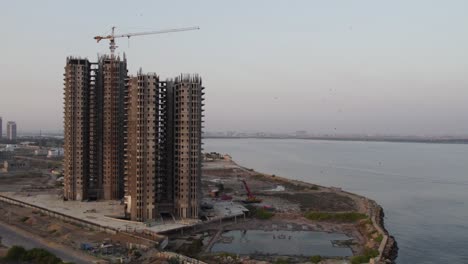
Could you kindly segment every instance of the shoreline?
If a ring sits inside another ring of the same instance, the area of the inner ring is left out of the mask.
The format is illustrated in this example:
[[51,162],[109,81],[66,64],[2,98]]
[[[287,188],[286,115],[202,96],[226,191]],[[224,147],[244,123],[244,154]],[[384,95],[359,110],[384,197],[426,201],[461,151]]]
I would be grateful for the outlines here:
[[254,137],[256,136],[248,137],[211,137],[204,137],[204,139],[260,139],[291,140],[300,140],[323,141],[360,142],[375,142],[398,143],[410,143],[433,144],[457,144],[464,145],[468,144],[468,138],[439,139],[408,139],[376,138],[355,138],[339,137],[335,138],[325,137],[307,137],[303,138],[299,137]]
[[395,263],[395,261],[398,256],[398,247],[397,242],[393,236],[388,231],[385,227],[384,220],[384,209],[375,201],[364,196],[357,194],[345,191],[340,188],[334,187],[328,187],[293,179],[266,173],[256,171],[255,169],[248,168],[240,165],[231,159],[230,162],[235,165],[244,170],[255,173],[260,176],[269,181],[278,181],[297,186],[309,188],[314,186],[326,189],[332,189],[335,191],[339,192],[365,200],[369,205],[368,214],[377,230],[382,233],[384,237],[379,247],[379,256],[376,263],[384,262],[385,263]]

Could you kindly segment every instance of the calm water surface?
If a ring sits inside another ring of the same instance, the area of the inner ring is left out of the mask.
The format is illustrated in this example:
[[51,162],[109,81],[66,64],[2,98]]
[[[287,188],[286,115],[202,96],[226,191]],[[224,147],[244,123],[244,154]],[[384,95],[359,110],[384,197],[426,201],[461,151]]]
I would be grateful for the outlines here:
[[264,172],[327,186],[339,186],[346,190],[364,195],[373,199],[383,206],[386,215],[385,224],[390,233],[395,236],[400,249],[397,263],[468,263],[468,145],[460,144],[389,143],[383,142],[353,142],[306,140],[244,139],[204,139],[204,151],[213,151],[230,154],[238,164]]
[[331,240],[347,240],[351,238],[343,234],[307,231],[273,231],[251,230],[243,231],[235,230],[226,232],[222,235],[223,240],[228,239],[227,243],[218,242],[213,245],[210,252],[226,252],[246,255],[256,253],[268,254],[291,255],[311,256],[315,255],[330,256],[352,256],[351,249],[346,247],[334,247]]

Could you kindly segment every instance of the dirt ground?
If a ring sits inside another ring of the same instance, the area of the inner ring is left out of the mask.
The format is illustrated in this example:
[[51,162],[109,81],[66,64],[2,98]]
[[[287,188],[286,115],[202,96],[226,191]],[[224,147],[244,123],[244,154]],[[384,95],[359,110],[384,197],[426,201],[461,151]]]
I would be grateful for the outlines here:
[[[112,250],[108,251],[112,254],[112,258],[123,257],[129,256],[130,252],[126,246],[129,243],[134,243],[138,242],[138,238],[133,238],[120,234],[110,234],[103,232],[99,232],[90,230],[77,225],[61,221],[45,215],[31,209],[17,206],[2,202],[0,202],[0,215],[4,216],[0,221],[4,222],[33,234],[37,235],[45,239],[62,244],[76,250],[81,250],[81,245],[85,243],[97,248],[104,243],[113,245]],[[96,251],[85,252],[98,257],[107,258],[111,258],[106,252],[96,250]]]
[[346,212],[359,212],[366,213],[366,207],[360,199],[342,192],[333,188],[328,188],[311,184],[296,184],[292,181],[286,180],[277,176],[263,174],[237,166],[231,161],[217,160],[204,167],[202,181],[202,188],[204,196],[208,196],[209,192],[222,184],[224,189],[224,194],[232,196],[234,200],[244,200],[247,193],[243,185],[242,180],[246,181],[252,193],[257,197],[263,200],[263,204],[274,207],[279,212],[299,213],[309,211]]
[[20,191],[26,188],[36,187],[53,188],[55,187],[51,184],[50,185],[50,180],[51,176],[44,173],[39,170],[29,170],[25,171],[21,171],[8,173],[0,173],[0,192],[10,191]]

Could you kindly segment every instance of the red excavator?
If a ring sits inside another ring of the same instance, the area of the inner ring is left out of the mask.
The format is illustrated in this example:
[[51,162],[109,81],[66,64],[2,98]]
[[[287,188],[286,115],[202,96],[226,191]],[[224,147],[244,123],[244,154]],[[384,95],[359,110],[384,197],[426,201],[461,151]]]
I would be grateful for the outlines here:
[[247,199],[242,201],[245,203],[249,203],[247,204],[254,203],[261,203],[262,201],[263,200],[256,197],[251,193],[250,189],[247,184],[245,180],[240,180],[242,181],[247,193]]

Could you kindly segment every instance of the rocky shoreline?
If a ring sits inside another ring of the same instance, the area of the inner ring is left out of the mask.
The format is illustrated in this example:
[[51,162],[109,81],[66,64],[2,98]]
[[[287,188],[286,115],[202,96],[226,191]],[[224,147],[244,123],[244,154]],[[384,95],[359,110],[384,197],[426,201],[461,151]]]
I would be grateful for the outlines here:
[[387,260],[391,263],[395,263],[395,261],[398,256],[398,245],[394,237],[390,235],[386,228],[385,229],[384,220],[384,211],[382,207],[376,203],[377,207],[376,214],[377,215],[376,219],[377,223],[384,231],[388,237],[388,239],[382,253],[382,259]]

